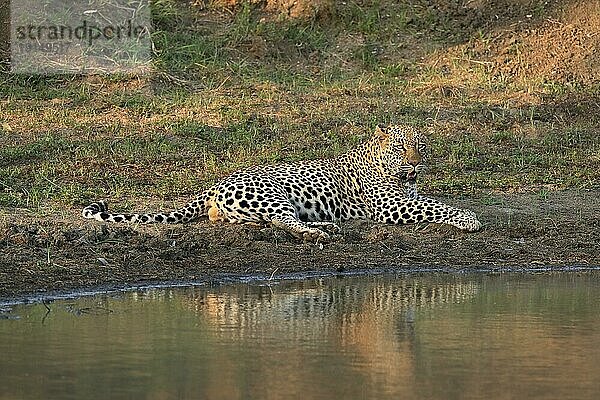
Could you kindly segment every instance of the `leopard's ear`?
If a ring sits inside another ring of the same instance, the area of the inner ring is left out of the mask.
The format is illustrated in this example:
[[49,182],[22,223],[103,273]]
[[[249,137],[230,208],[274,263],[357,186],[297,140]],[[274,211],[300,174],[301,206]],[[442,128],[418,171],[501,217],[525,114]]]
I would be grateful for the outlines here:
[[389,138],[389,133],[388,129],[385,125],[381,124],[378,124],[375,129],[374,134],[374,136],[383,141]]

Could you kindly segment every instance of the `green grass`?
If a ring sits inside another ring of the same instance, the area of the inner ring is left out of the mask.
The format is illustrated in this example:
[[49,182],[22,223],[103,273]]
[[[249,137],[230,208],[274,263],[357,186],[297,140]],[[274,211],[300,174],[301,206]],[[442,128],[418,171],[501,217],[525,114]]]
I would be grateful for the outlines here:
[[[101,197],[129,203],[133,198],[175,200],[191,196],[227,172],[253,164],[335,156],[365,139],[377,122],[390,123],[408,121],[432,129],[430,170],[424,181],[425,193],[476,194],[491,202],[497,192],[597,187],[600,176],[600,118],[592,106],[598,102],[598,87],[573,86],[556,82],[497,77],[488,67],[457,58],[450,73],[420,60],[465,34],[461,31],[444,42],[439,35],[428,36],[424,24],[431,12],[407,2],[346,2],[328,22],[269,19],[248,4],[234,14],[185,8],[182,2],[163,0],[154,2],[156,71],[152,76],[139,78],[124,76],[96,77],[63,76],[35,77],[0,74],[0,206],[29,208],[76,207]],[[436,29],[451,30],[451,22],[436,20]],[[474,32],[473,40],[488,40],[487,32]]]

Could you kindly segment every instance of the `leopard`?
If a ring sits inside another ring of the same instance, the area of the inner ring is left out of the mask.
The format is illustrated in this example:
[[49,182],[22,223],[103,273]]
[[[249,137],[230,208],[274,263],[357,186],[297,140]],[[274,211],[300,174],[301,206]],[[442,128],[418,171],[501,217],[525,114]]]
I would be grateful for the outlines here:
[[435,199],[421,195],[417,189],[417,181],[426,169],[428,153],[427,138],[422,128],[405,124],[388,125],[378,124],[367,140],[336,157],[247,167],[233,172],[202,192],[182,207],[173,211],[152,213],[111,213],[105,200],[94,202],[82,209],[82,217],[104,222],[149,223],[185,223],[205,216],[212,222],[267,224],[280,228],[305,241],[327,241],[341,231],[340,223],[350,220],[368,220],[384,224],[410,224],[423,223],[446,224],[467,232],[476,232],[483,226],[473,211],[452,206]]

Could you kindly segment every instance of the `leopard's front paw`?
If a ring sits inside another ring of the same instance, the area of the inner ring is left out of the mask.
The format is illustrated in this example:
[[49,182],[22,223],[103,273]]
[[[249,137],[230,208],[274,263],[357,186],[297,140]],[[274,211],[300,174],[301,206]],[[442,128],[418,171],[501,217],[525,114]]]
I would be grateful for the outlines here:
[[479,230],[483,227],[481,223],[474,212],[470,210],[460,210],[462,211],[451,219],[450,224],[462,230],[470,232],[474,232]]

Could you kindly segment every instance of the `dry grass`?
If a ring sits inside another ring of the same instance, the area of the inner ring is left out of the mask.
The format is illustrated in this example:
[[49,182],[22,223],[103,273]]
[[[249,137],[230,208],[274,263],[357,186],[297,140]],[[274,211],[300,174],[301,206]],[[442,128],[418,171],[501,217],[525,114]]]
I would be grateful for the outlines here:
[[[92,200],[109,197],[124,205],[178,200],[192,195],[218,177],[244,165],[337,155],[365,137],[376,123],[410,121],[431,130],[433,165],[425,183],[429,192],[488,194],[501,191],[529,191],[597,187],[600,176],[600,142],[597,133],[600,122],[600,97],[591,73],[584,79],[533,79],[518,69],[513,73],[493,68],[494,58],[475,52],[505,43],[488,39],[504,27],[473,19],[466,25],[455,25],[451,17],[459,8],[448,7],[441,15],[423,7],[424,2],[352,2],[337,6],[329,21],[279,21],[246,4],[232,14],[212,9],[190,8],[172,0],[155,1],[153,12],[157,28],[154,39],[157,47],[156,72],[148,77],[29,77],[0,74],[0,206],[34,210],[76,208]],[[548,18],[573,18],[577,3],[569,13],[553,6],[537,11],[531,23],[544,25]],[[549,41],[548,29],[539,38]],[[522,8],[537,2],[524,2]]]

